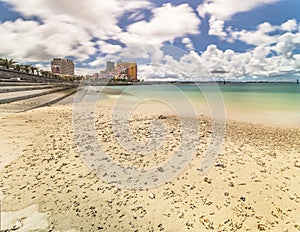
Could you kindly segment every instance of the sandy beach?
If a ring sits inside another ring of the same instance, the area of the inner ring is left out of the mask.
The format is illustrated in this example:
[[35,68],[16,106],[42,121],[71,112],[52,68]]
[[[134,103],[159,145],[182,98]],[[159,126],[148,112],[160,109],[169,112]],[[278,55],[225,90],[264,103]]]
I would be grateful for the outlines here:
[[[299,214],[300,204],[300,128],[292,128],[274,127],[228,120],[222,149],[209,171],[203,174],[198,170],[211,137],[211,120],[203,115],[197,119],[200,130],[200,138],[191,161],[182,171],[164,184],[148,188],[132,189],[109,183],[98,175],[86,162],[76,145],[73,127],[73,105],[60,103],[49,107],[44,107],[17,114],[1,114],[0,119],[1,142],[0,147],[0,165],[1,231],[184,231],[300,231],[300,218]],[[165,136],[159,149],[145,156],[126,150],[118,144],[112,129],[111,112],[113,101],[106,100],[95,113],[95,128],[104,151],[117,163],[143,170],[156,166],[169,159],[180,146],[180,123],[178,118],[168,112],[163,112],[164,117],[159,117],[162,111],[133,114],[130,120],[130,128],[134,139],[143,143],[149,139],[149,125],[156,120],[165,125]]]

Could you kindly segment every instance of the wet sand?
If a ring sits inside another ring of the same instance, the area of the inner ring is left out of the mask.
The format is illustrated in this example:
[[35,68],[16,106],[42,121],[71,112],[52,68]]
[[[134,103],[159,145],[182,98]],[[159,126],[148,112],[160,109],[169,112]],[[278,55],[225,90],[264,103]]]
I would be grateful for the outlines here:
[[[199,117],[200,139],[192,160],[182,172],[163,185],[144,189],[130,189],[108,183],[86,164],[75,143],[72,121],[73,111],[72,105],[67,104],[41,108],[18,114],[2,114],[0,124],[2,141],[0,145],[1,157],[0,179],[1,215],[1,230],[31,231],[35,229],[39,231],[300,231],[300,218],[299,214],[300,202],[300,128],[280,128],[233,121],[228,121],[222,150],[208,172],[203,174],[198,170],[211,137],[211,120],[203,116]],[[117,143],[112,130],[111,115],[112,101],[106,101],[97,109],[95,125],[99,139],[104,149],[114,160],[122,165],[132,166],[142,170],[156,166],[170,158],[180,146],[180,121],[167,110],[162,113],[168,117],[159,120],[165,125],[166,137],[160,149],[147,156],[143,156],[127,151]],[[148,128],[152,121],[157,120],[162,111],[152,111],[144,114],[138,112],[132,115],[130,126],[133,137],[142,142],[149,138]]]

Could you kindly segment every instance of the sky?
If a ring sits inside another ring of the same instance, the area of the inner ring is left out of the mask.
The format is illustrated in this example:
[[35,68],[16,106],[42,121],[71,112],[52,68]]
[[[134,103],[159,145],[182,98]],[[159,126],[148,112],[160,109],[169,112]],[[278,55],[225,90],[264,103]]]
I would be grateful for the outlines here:
[[0,0],[0,57],[11,58],[20,63],[29,63],[45,69],[50,69],[50,63],[53,57],[63,57],[75,60],[76,74],[91,74],[104,69],[106,61],[134,61],[138,63],[139,78],[145,80],[191,80],[232,79],[236,80],[285,78],[291,79],[300,77],[300,0],[195,0],[189,1],[179,0],[171,1],[159,0],[155,1],[145,0],[87,0],[83,1],[75,0]]

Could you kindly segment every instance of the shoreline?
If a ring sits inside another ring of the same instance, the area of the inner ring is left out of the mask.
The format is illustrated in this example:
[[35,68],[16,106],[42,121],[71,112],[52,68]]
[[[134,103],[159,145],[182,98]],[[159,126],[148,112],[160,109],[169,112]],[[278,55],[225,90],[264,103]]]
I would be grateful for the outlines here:
[[[97,82],[86,82],[80,84],[83,86],[123,86],[130,85],[134,86],[145,85],[159,85],[176,84],[180,85],[199,84],[215,84],[224,85],[224,81],[219,80],[217,81],[149,81],[129,82],[110,82],[106,81],[102,83],[99,80],[98,84]],[[300,84],[295,81],[225,81],[225,85],[228,84],[277,84],[275,83],[284,84],[282,83],[289,84]]]

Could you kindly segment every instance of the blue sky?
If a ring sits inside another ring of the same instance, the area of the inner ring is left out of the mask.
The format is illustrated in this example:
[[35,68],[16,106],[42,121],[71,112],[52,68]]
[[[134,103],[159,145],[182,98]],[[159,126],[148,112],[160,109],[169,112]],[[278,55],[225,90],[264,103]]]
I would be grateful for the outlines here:
[[162,0],[155,1],[145,0],[112,0],[108,1],[90,0],[81,1],[67,0],[26,0],[26,4],[17,0],[1,0],[0,5],[0,57],[12,58],[21,63],[31,63],[48,70],[50,62],[53,57],[67,57],[75,60],[76,66],[76,74],[82,74],[99,72],[108,60],[116,61],[121,60],[138,61],[140,78],[148,80],[173,78],[180,79],[197,79],[224,78],[241,80],[251,77],[271,78],[281,76],[297,78],[300,73],[300,15],[297,11],[300,7],[300,0],[209,0],[199,0],[191,1],[177,0],[170,2]]

